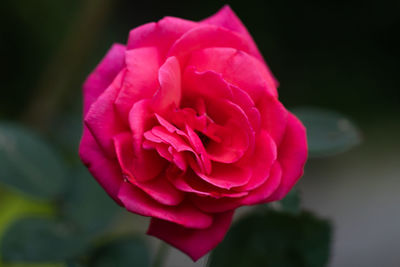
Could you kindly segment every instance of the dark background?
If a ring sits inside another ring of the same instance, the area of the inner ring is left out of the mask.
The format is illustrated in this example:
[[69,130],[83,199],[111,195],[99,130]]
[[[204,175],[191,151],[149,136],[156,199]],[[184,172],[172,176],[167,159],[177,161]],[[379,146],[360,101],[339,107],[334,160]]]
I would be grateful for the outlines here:
[[[228,3],[248,28],[272,70],[280,82],[280,99],[289,109],[299,106],[313,106],[335,110],[350,117],[361,130],[364,141],[362,145],[348,153],[327,159],[310,160],[306,170],[306,175],[300,185],[306,207],[318,211],[335,222],[336,234],[332,266],[398,266],[400,256],[396,253],[400,248],[400,231],[395,227],[400,221],[399,179],[400,119],[399,53],[400,2],[387,0],[375,1],[291,1],[287,0],[271,1],[190,1],[66,0],[2,0],[0,15],[1,46],[0,51],[2,71],[1,76],[0,120],[19,120],[55,141],[59,130],[72,131],[79,128],[79,120],[81,104],[81,84],[113,42],[125,43],[130,29],[145,23],[158,20],[167,15],[194,20],[200,20],[216,12],[223,4]],[[62,140],[75,149],[81,133],[77,129],[71,136],[71,140]]]

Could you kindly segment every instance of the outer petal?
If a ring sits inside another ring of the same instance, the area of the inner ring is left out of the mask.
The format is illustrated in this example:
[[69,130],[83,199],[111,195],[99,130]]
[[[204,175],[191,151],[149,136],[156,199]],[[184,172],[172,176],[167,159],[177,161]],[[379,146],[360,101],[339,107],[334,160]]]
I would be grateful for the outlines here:
[[88,128],[102,149],[110,156],[115,156],[114,144],[112,138],[119,133],[129,129],[126,123],[120,120],[119,116],[116,113],[114,107],[114,102],[119,92],[125,72],[120,72],[111,85],[106,90],[91,106],[85,118],[85,124]]
[[156,23],[152,22],[138,27],[134,29],[130,32],[128,42],[127,49],[133,49],[143,47],[156,47],[159,52],[160,58],[163,61],[167,52],[174,42],[184,34],[184,33],[198,25],[198,23],[191,21],[173,17],[166,17]]
[[[193,29],[192,29],[187,32],[173,44],[167,55],[168,56],[176,56],[179,60],[182,66],[186,66],[187,58],[193,51],[213,47],[232,47],[232,48],[244,51],[254,56],[257,56],[258,51],[254,51],[251,45],[240,35],[234,32],[228,30],[224,28],[212,25],[202,25]],[[258,63],[262,64],[261,62]]]
[[125,63],[124,59],[125,55],[125,46],[120,44],[114,44],[109,50],[105,56],[99,64],[95,69],[89,76],[85,82],[83,86],[84,104],[83,109],[83,113],[85,116],[90,107],[96,100],[112,82],[117,75],[122,69]]
[[216,47],[199,50],[192,53],[188,62],[188,66],[192,65],[199,71],[204,71],[211,70],[221,74],[226,81],[237,86],[248,93],[255,103],[266,94],[277,96],[276,86],[271,78],[265,65],[245,50],[232,46],[230,47]]
[[228,230],[231,223],[234,211],[230,211],[223,213],[215,214],[213,218],[213,222],[211,226],[205,229],[198,230],[194,229],[189,229],[173,223],[157,219],[152,219],[147,234],[154,236],[166,242],[179,249],[190,256],[195,261],[196,261],[218,245],[224,238],[226,233]]
[[116,160],[106,156],[91,134],[89,130],[84,126],[83,136],[80,143],[79,151],[79,155],[82,161],[88,168],[91,173],[104,189],[117,203],[121,205],[121,201],[119,200],[118,195],[120,185],[123,180],[121,171]]
[[[253,49],[258,53],[255,53],[257,58],[264,62],[264,60],[258,49],[256,44],[246,28],[241,21],[229,6],[230,5],[226,5],[217,12],[217,13],[210,17],[200,22],[201,23],[211,24],[214,25],[221,26],[228,29],[238,33],[242,35],[253,47]],[[271,72],[267,66],[268,72],[274,82],[275,86],[278,87],[278,82]]]
[[303,170],[307,157],[307,148],[306,129],[302,124],[293,114],[289,113],[287,127],[283,140],[278,149],[278,160],[282,169],[282,177],[281,184],[271,197],[268,198],[268,201],[280,200],[288,193],[303,174]]
[[185,202],[177,206],[166,206],[157,202],[148,196],[142,191],[128,182],[122,182],[118,197],[128,211],[145,216],[153,217],[173,222],[189,228],[202,229],[209,228],[212,224],[213,218],[197,209],[197,208]]

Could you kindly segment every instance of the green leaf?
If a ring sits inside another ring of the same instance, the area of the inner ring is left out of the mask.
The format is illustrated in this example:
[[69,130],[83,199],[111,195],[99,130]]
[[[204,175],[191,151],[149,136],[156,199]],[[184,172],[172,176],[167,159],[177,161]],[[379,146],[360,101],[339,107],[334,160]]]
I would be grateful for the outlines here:
[[329,256],[331,237],[331,227],[328,221],[319,219],[307,212],[296,215],[269,210],[269,211],[261,213],[254,213],[242,219],[235,224],[228,233],[224,241],[212,252],[209,262],[209,267],[257,267],[261,266],[266,267],[322,267],[327,265]]
[[149,252],[145,243],[142,239],[135,237],[126,237],[119,239],[115,240],[100,247],[95,251],[91,258],[89,265],[91,267],[109,267],[107,266],[120,267],[132,266],[139,267],[146,267],[150,266],[150,259]]
[[333,111],[316,108],[303,107],[305,108],[298,108],[292,111],[303,123],[307,129],[307,133],[309,153],[310,157],[320,157],[334,155],[348,150],[361,142],[361,138],[360,133],[356,126],[348,119],[339,113]]
[[53,198],[61,194],[65,186],[65,177],[66,169],[62,160],[56,152],[46,143],[40,138],[29,130],[18,125],[7,123],[0,123],[0,182],[25,193],[40,198]]
[[35,217],[22,219],[13,224],[6,232],[2,240],[1,247],[2,257],[5,262],[60,262],[74,257],[81,253],[86,247],[88,243],[84,236],[78,235],[74,232],[66,225],[50,219],[42,218],[36,218]]
[[282,211],[288,212],[294,214],[298,214],[300,211],[300,195],[299,191],[295,188],[294,188],[279,202],[281,207]]
[[72,171],[70,175],[70,185],[61,207],[62,214],[67,221],[74,224],[78,229],[78,231],[86,232],[88,234],[95,234],[107,227],[120,209],[118,205],[111,199],[90,174],[87,169],[82,166]]

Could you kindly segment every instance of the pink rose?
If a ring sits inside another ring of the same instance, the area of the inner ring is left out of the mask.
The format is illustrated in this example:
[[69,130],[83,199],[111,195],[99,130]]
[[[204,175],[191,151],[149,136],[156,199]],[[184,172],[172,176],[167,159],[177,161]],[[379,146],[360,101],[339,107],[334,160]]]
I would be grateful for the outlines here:
[[114,44],[84,84],[84,129],[80,147],[80,157],[92,174],[114,200],[131,212],[152,217],[148,233],[165,241],[186,253],[195,261],[215,247],[224,237],[229,228],[235,208],[245,205],[252,205],[282,199],[302,175],[307,153],[305,128],[297,118],[285,109],[278,99],[277,82],[269,70],[248,31],[229,7],[225,6],[216,14],[200,22],[196,22],[168,16],[156,23],[149,23],[134,29],[130,32],[127,45]]

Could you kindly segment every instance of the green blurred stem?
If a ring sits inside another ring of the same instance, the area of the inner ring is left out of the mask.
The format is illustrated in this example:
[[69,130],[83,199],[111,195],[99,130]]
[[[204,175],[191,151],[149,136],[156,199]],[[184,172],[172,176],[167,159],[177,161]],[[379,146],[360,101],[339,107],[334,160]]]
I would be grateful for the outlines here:
[[72,21],[67,33],[56,52],[52,57],[49,62],[38,81],[35,95],[21,118],[26,124],[43,132],[49,130],[51,123],[58,115],[68,97],[75,92],[71,88],[72,78],[80,71],[84,61],[90,50],[93,46],[107,19],[114,1],[110,0],[83,0],[76,15],[76,19]]
[[153,267],[161,267],[164,265],[165,261],[166,258],[168,254],[169,248],[168,244],[165,244],[167,243],[161,241],[156,255],[155,257],[155,261],[154,262]]

